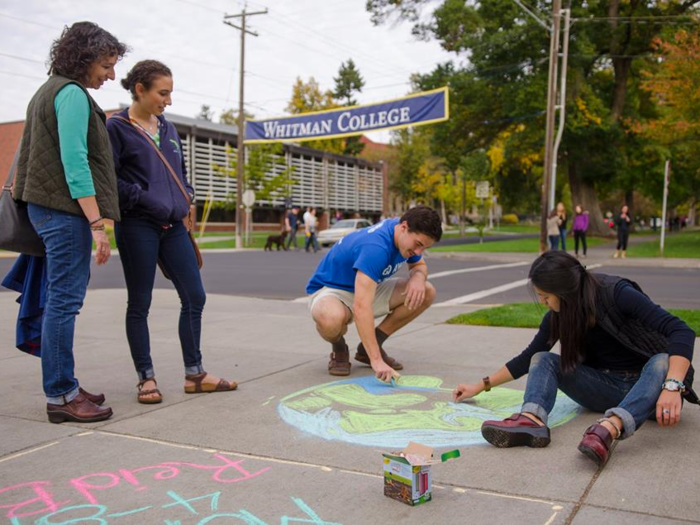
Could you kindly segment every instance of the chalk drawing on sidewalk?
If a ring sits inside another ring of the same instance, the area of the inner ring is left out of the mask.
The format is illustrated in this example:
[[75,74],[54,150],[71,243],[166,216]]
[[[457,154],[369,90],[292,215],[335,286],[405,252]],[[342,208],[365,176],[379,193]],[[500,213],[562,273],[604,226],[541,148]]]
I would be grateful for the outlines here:
[[[410,440],[434,447],[464,446],[484,443],[480,430],[483,420],[501,419],[519,411],[523,400],[523,391],[500,387],[477,396],[469,403],[451,403],[451,389],[442,388],[442,379],[430,376],[404,376],[399,387],[382,384],[371,375],[332,382],[301,390],[283,398],[278,405],[278,413],[285,422],[307,433],[328,440],[336,440],[361,445],[395,449],[405,447]],[[579,412],[580,406],[560,392],[549,420],[549,427],[559,426],[573,419]]]

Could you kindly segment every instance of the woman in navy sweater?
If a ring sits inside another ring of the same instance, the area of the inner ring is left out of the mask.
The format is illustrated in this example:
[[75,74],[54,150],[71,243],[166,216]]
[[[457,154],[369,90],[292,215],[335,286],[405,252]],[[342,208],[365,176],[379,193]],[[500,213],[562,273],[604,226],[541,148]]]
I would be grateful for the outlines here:
[[[200,346],[202,313],[206,297],[195,253],[183,220],[187,218],[194,198],[194,191],[187,181],[185,163],[180,140],[174,126],[163,117],[163,113],[170,104],[173,82],[170,69],[162,63],[152,60],[138,62],[122,81],[123,87],[132,93],[132,106],[109,119],[107,124],[117,173],[122,221],[116,225],[115,233],[128,291],[126,330],[131,353],[138,376],[138,402],[149,404],[162,402],[162,394],[157,387],[151,355],[147,320],[152,298],[156,268],[158,261],[171,278],[181,300],[179,335],[185,369],[185,393],[230,391],[236,389],[237,385],[206,373],[203,367]],[[166,162],[178,178],[180,185],[175,179]],[[158,155],[157,149],[162,153],[164,160]],[[186,197],[179,185],[185,189]]]
[[[578,449],[601,466],[608,460],[613,440],[629,438],[648,418],[655,418],[661,426],[673,426],[680,421],[683,396],[688,402],[699,403],[692,389],[693,371],[691,364],[695,335],[687,325],[652,302],[634,282],[622,278],[588,272],[577,259],[561,251],[551,251],[540,256],[532,265],[529,276],[533,288],[542,303],[549,308],[534,339],[526,349],[494,374],[475,384],[460,384],[453,390],[454,401],[461,401],[527,374],[528,378],[521,412],[501,421],[484,421],[481,433],[487,441],[498,447],[526,446],[543,447],[550,443],[550,434],[546,419],[554,406],[558,388],[583,407],[605,414],[598,422],[587,429]],[[561,344],[561,356],[549,351],[558,340]]]

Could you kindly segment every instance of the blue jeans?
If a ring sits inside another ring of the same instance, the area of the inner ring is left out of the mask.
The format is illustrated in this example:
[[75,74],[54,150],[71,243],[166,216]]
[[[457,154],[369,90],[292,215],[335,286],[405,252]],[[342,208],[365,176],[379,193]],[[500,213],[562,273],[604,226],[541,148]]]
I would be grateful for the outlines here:
[[316,253],[319,249],[318,241],[317,240],[316,234],[315,232],[311,232],[310,236],[307,236],[305,242],[305,251],[309,252],[309,248],[313,245],[313,249]]
[[42,322],[41,351],[43,387],[48,403],[63,404],[72,401],[78,394],[78,381],[74,375],[74,363],[73,346],[75,321],[85,297],[89,278],[92,237],[87,218],[29,203],[28,210],[30,221],[45,245],[47,285],[46,300]]
[[562,374],[560,366],[560,356],[550,352],[539,352],[534,355],[530,366],[522,411],[534,414],[546,424],[548,416],[554,405],[558,388],[577,403],[593,411],[604,413],[606,418],[614,414],[622,420],[624,427],[621,439],[629,437],[648,419],[655,414],[656,404],[668,371],[669,361],[668,354],[663,353],[652,356],[640,372],[627,372],[602,370],[580,365],[571,374]]
[[562,251],[566,251],[566,239],[567,231],[564,227],[564,229],[560,229],[560,237],[561,247]]
[[549,235],[550,249],[553,251],[557,251],[559,248],[559,241],[560,237],[559,236]]
[[140,380],[155,377],[151,355],[149,329],[147,321],[151,304],[157,263],[159,258],[170,276],[180,298],[179,336],[186,375],[204,372],[200,347],[202,313],[206,298],[195,254],[187,230],[181,221],[167,229],[146,219],[124,217],[121,223],[116,223],[115,234],[126,281],[128,296],[126,319],[126,333],[133,361]]

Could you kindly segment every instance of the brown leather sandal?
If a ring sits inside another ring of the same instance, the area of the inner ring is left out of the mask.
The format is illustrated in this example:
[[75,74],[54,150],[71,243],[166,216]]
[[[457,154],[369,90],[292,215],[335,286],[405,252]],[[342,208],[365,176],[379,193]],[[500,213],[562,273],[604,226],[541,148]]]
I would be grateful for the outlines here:
[[162,393],[156,388],[144,390],[143,386],[147,381],[152,381],[157,385],[155,378],[148,378],[140,381],[137,385],[138,390],[137,399],[139,403],[144,404],[157,404],[162,402],[163,398]]
[[349,357],[349,352],[346,346],[346,351],[337,352],[333,351],[330,355],[330,360],[328,366],[329,374],[335,376],[348,376],[351,372],[351,365]]
[[186,375],[184,379],[196,383],[193,385],[185,386],[184,390],[186,394],[205,393],[223,392],[236,390],[238,386],[236,382],[229,382],[223,379],[220,380],[216,385],[210,384],[204,384],[203,381],[208,374],[205,372],[192,375]]

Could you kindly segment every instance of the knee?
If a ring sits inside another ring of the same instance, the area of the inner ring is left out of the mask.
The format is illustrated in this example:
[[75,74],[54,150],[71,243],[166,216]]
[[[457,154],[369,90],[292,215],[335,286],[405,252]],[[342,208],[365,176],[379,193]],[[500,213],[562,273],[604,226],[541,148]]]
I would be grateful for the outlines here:
[[560,365],[560,356],[556,354],[551,352],[546,352],[545,351],[534,354],[531,360],[531,366],[536,366],[541,365],[559,369]]
[[668,372],[669,364],[669,354],[665,353],[660,353],[651,357],[644,367],[642,373],[644,374],[651,373],[655,376],[660,376],[664,380]]
[[344,329],[347,324],[347,314],[341,310],[334,308],[326,308],[322,302],[314,308],[312,316],[317,326],[318,331],[325,336],[333,336],[342,334]]
[[425,286],[425,297],[423,303],[424,306],[427,307],[431,305],[434,301],[436,297],[437,293],[435,287],[428,281],[426,281]]

